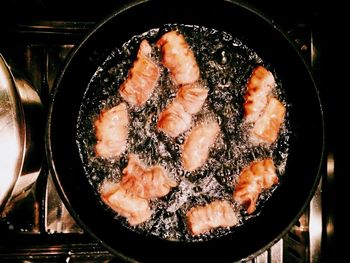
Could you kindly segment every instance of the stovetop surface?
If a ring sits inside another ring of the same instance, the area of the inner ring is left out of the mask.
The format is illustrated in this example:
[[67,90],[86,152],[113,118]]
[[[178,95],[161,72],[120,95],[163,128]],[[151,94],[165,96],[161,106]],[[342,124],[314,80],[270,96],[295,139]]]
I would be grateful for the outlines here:
[[[33,1],[9,1],[5,6],[8,15],[0,18],[0,32],[3,36],[0,45],[0,51],[8,61],[10,65],[21,71],[31,79],[41,98],[45,109],[50,101],[50,92],[54,81],[71,49],[76,45],[93,26],[111,12],[116,6],[115,1],[100,1],[91,5],[79,0],[72,3],[66,0],[52,1],[35,0]],[[55,189],[45,163],[44,163],[35,187],[28,192],[28,196],[22,201],[17,204],[4,220],[0,220],[0,260],[15,262],[50,262],[54,261],[77,262],[100,262],[119,261],[78,226],[70,216],[67,210],[62,203]],[[326,117],[333,114],[331,92],[325,86],[328,80],[324,76],[325,68],[320,65],[327,60],[327,55],[320,55],[327,47],[327,40],[324,27],[322,9],[316,1],[297,1],[285,3],[270,1],[247,1],[271,17],[287,31],[300,48],[305,59],[313,68],[315,78],[322,90],[321,97],[326,102],[325,109]],[[295,227],[276,247],[257,258],[254,262],[278,262],[276,258],[282,259],[286,262],[321,262],[321,256],[317,255],[313,259],[310,247],[298,246],[304,242],[310,243],[309,232],[305,234],[303,227],[309,224],[310,213],[314,210],[309,208]],[[322,198],[324,207],[326,205],[323,227],[327,226],[327,222],[335,219],[330,214],[335,212],[330,203],[335,199],[333,190],[325,190],[321,189],[316,199]],[[333,252],[333,237],[327,237],[324,230],[321,238],[326,240],[321,245],[329,251],[323,258],[331,257]],[[334,141],[329,139],[327,154],[334,157],[335,148]],[[327,179],[327,170],[323,178],[323,185],[332,186],[333,181]],[[316,60],[311,60],[311,52],[312,44],[318,53]],[[290,256],[283,255],[282,249],[292,251]],[[332,136],[334,131],[330,128],[328,133]],[[310,43],[310,31],[314,42]],[[129,2],[124,0],[117,4]]]

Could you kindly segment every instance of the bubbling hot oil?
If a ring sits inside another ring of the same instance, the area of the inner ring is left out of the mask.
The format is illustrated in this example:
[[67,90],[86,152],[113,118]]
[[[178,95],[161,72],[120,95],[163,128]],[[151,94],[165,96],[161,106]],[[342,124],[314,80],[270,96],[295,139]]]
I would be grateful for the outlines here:
[[[250,48],[245,45],[238,39],[224,32],[197,26],[170,24],[133,37],[121,47],[112,52],[91,79],[84,96],[77,124],[77,141],[83,165],[88,179],[95,190],[96,197],[100,203],[109,209],[101,200],[99,190],[101,185],[106,179],[117,181],[121,178],[123,169],[127,166],[128,154],[137,154],[144,163],[149,166],[159,164],[166,169],[170,177],[176,180],[178,184],[168,195],[150,202],[153,214],[150,220],[135,227],[129,226],[125,219],[115,214],[117,220],[121,220],[127,228],[140,233],[151,234],[168,240],[197,241],[206,240],[228,234],[232,229],[219,228],[198,237],[191,236],[186,225],[186,213],[191,207],[205,204],[214,200],[228,200],[234,205],[241,225],[251,217],[240,211],[240,207],[234,203],[232,195],[241,169],[254,160],[270,157],[274,159],[279,177],[283,175],[288,153],[288,142],[289,136],[288,119],[282,126],[278,141],[270,146],[263,145],[255,146],[248,141],[248,127],[243,121],[243,96],[246,90],[246,83],[254,67],[258,64],[262,64],[273,72],[272,68]],[[156,126],[159,114],[175,96],[178,88],[173,82],[167,70],[161,65],[160,52],[155,46],[156,41],[166,32],[174,29],[180,31],[185,37],[194,53],[201,72],[201,83],[209,89],[207,99],[201,111],[192,118],[192,127],[198,123],[213,118],[219,123],[221,131],[215,144],[210,151],[206,164],[191,173],[183,170],[181,163],[182,146],[188,131],[174,139],[157,130]],[[142,39],[147,39],[154,48],[153,57],[163,72],[151,97],[141,108],[128,107],[130,122],[127,149],[120,157],[113,159],[97,158],[94,151],[96,141],[93,123],[103,109],[109,109],[123,101],[118,91],[120,84],[125,80],[135,58]],[[288,107],[282,85],[274,72],[277,83],[275,95]],[[256,216],[276,187],[260,195]]]

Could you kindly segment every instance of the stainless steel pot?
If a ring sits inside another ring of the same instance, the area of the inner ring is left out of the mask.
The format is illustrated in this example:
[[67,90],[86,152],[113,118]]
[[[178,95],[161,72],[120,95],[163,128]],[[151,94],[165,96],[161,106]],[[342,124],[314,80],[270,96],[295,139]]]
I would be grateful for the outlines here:
[[43,136],[44,120],[42,103],[37,93],[30,82],[10,68],[0,53],[0,213],[3,218],[11,208],[12,203],[25,197],[35,182],[38,177],[43,158]]

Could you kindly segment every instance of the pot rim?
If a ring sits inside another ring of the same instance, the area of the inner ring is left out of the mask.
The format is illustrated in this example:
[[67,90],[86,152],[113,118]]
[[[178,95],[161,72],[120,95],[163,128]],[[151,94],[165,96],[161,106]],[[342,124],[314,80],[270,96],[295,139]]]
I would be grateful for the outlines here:
[[1,180],[0,191],[0,213],[6,205],[12,193],[18,179],[22,171],[24,161],[26,145],[26,130],[24,110],[16,85],[15,80],[10,69],[3,56],[0,53],[0,123],[2,127],[0,129],[0,143],[3,150],[0,153],[0,167],[1,171],[0,176]]

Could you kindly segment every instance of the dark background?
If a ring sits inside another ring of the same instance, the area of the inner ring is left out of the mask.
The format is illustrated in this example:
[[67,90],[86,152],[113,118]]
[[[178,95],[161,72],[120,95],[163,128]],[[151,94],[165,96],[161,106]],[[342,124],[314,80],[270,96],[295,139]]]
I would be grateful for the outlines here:
[[[324,107],[326,130],[326,146],[325,157],[332,152],[335,160],[335,172],[334,183],[324,180],[325,185],[330,187],[323,191],[324,198],[323,203],[325,208],[324,233],[327,241],[323,243],[323,262],[333,262],[335,258],[346,258],[347,250],[345,246],[346,242],[340,242],[340,240],[347,240],[348,234],[347,218],[345,214],[349,205],[349,198],[347,194],[346,153],[348,137],[348,112],[347,106],[349,103],[346,98],[349,86],[346,72],[348,61],[345,57],[348,50],[346,46],[346,39],[350,30],[346,27],[346,9],[336,1],[294,0],[279,1],[275,0],[248,0],[240,2],[249,4],[269,16],[287,32],[297,25],[303,24],[315,31],[318,40],[317,45],[319,52],[319,58],[314,75]],[[5,41],[9,31],[20,23],[35,20],[84,21],[98,22],[113,11],[117,5],[129,2],[125,0],[92,0],[88,1],[78,0],[11,0],[0,2],[0,54],[1,52],[1,42]],[[334,217],[334,234],[326,236],[327,232],[327,222],[330,212]],[[178,2],[186,8],[186,4],[180,1]],[[129,21],[133,23],[140,21]]]

